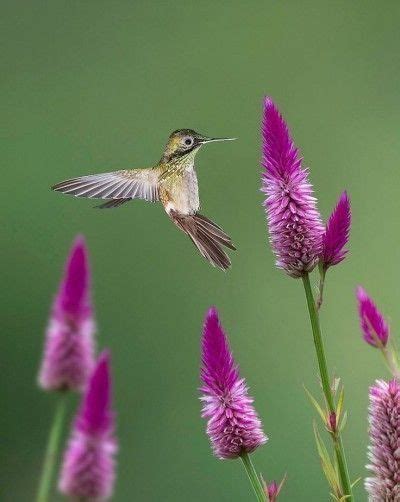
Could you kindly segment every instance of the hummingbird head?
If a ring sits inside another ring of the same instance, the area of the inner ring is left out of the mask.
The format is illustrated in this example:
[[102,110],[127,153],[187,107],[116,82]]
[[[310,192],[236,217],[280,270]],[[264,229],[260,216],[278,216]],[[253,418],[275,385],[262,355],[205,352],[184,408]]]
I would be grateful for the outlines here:
[[237,138],[213,138],[202,135],[191,129],[180,129],[171,133],[168,139],[164,152],[162,160],[166,162],[176,159],[193,159],[200,147],[205,144],[212,142],[233,140]]

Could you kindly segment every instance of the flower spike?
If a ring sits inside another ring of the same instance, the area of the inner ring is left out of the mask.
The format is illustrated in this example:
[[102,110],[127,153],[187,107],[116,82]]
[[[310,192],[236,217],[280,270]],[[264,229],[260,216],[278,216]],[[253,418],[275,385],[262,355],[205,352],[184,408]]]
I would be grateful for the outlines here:
[[111,383],[108,352],[103,352],[91,377],[73,426],[71,437],[65,453],[59,483],[59,488],[62,493],[68,496],[86,500],[104,501],[109,499],[112,493],[115,475],[115,465],[114,458],[117,448],[116,441],[114,437],[114,416],[111,410]]
[[262,176],[262,191],[267,195],[264,205],[266,210],[269,229],[270,242],[277,259],[276,263],[277,267],[283,269],[290,277],[299,278],[313,269],[317,263],[322,249],[322,235],[324,230],[311,185],[308,179],[308,170],[302,167],[302,159],[291,137],[287,126],[277,107],[271,99],[267,97],[264,101],[264,111],[262,128],[263,150],[262,165],[264,169]]
[[39,375],[39,385],[46,390],[82,390],[85,385],[94,365],[94,337],[95,325],[90,298],[90,273],[86,245],[83,237],[78,237],[73,244],[66,264],[64,276],[54,301],[46,336],[45,348]]
[[358,307],[361,331],[366,342],[375,347],[386,346],[389,338],[389,328],[385,319],[371,298],[363,288],[359,286],[356,293],[358,303]]
[[237,458],[244,453],[250,453],[267,441],[267,437],[263,434],[261,422],[252,404],[253,400],[249,397],[244,379],[239,377],[239,369],[233,358],[227,338],[220,323],[216,308],[210,308],[205,319],[202,342],[202,358],[201,379],[203,384],[201,388],[203,405],[202,416],[208,419],[207,430],[215,455],[221,459],[232,459]]
[[345,247],[348,242],[351,222],[351,213],[350,200],[345,190],[341,195],[337,204],[328,220],[322,242],[323,242],[323,246],[321,259],[324,267],[326,269],[343,261],[348,251]]
[[365,487],[371,501],[400,501],[400,383],[394,379],[388,383],[379,379],[370,390],[369,425],[370,444],[368,456],[371,463],[367,467],[374,475],[365,479]]

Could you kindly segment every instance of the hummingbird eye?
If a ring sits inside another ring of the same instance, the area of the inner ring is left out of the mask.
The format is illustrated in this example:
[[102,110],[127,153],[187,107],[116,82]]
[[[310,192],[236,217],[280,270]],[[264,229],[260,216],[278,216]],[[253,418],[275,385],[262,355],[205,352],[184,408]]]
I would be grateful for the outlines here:
[[186,137],[184,140],[184,144],[188,147],[192,146],[193,142],[193,138],[189,137]]

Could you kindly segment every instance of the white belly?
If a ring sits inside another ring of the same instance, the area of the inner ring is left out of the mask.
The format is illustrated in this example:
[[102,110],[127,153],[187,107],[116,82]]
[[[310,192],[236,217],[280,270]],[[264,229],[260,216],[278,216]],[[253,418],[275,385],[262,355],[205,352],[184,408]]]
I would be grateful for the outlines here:
[[197,176],[193,167],[186,169],[183,175],[178,187],[177,185],[171,194],[172,196],[170,201],[166,204],[165,209],[168,213],[172,210],[179,212],[181,214],[193,214],[197,212],[200,206],[199,202],[198,185]]

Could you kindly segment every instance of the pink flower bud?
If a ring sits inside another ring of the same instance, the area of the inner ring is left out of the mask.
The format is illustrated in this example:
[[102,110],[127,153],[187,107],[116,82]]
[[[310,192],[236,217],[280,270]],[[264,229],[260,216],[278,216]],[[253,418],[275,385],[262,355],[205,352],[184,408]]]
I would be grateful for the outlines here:
[[361,286],[358,286],[356,294],[358,302],[358,307],[361,331],[366,342],[375,347],[379,347],[379,345],[386,346],[389,335],[389,328],[385,319],[372,300]]

